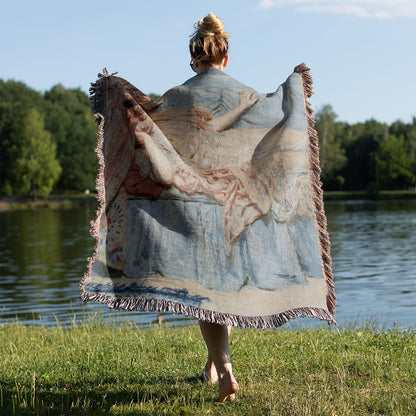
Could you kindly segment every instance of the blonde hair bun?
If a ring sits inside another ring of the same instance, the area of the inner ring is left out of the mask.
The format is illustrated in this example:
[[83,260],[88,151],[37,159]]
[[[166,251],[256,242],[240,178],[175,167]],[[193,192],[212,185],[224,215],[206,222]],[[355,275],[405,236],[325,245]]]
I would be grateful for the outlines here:
[[224,32],[224,25],[221,19],[214,15],[212,12],[201,20],[199,20],[195,27],[200,34],[207,36],[222,35],[228,39],[230,35],[226,32]]
[[228,52],[228,44],[229,34],[224,31],[224,25],[221,19],[212,13],[200,20],[195,25],[195,31],[191,37],[189,47],[191,56],[204,64],[220,63],[227,54]]

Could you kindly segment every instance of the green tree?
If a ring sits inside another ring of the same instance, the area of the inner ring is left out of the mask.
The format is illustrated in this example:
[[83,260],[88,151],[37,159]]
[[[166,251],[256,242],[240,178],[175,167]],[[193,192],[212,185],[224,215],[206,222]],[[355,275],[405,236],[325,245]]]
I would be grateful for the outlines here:
[[399,120],[394,122],[389,128],[389,132],[397,137],[402,137],[404,145],[408,154],[412,161],[412,171],[413,175],[416,175],[416,117],[413,118],[411,123],[405,123]]
[[57,145],[57,158],[62,168],[62,174],[57,185],[58,189],[81,191],[87,189],[93,189],[98,167],[97,159],[94,150],[96,145],[97,131],[96,125],[90,108],[88,96],[79,89],[67,89],[60,85],[56,85],[49,91],[45,93],[45,104],[47,111],[45,118],[45,128],[51,132],[53,140]]
[[12,173],[11,168],[14,162],[13,149],[17,145],[13,141],[15,138],[12,133],[18,128],[24,113],[29,109],[36,108],[39,112],[43,113],[43,98],[42,94],[30,88],[23,83],[12,80],[7,81],[7,82],[0,80],[0,192],[3,194],[11,194],[13,178],[11,178]]
[[387,139],[388,131],[388,126],[373,119],[363,123],[359,123],[346,127],[343,134],[343,145],[345,148],[348,162],[342,170],[341,174],[346,180],[344,190],[363,190],[371,188],[373,191],[379,189],[379,184],[377,178],[377,173],[376,152],[383,140]]
[[50,133],[44,129],[44,119],[36,109],[30,109],[22,118],[19,128],[13,131],[13,144],[12,151],[14,162],[11,168],[11,184],[14,194],[33,195],[33,197],[49,195],[61,172],[61,168],[55,157],[56,153],[56,145],[52,142]]
[[0,102],[0,192],[9,196],[12,192],[10,180],[10,167],[12,160],[11,154],[12,144],[12,134],[16,120],[15,116],[17,112],[13,104],[6,102]]
[[320,144],[320,163],[322,170],[322,179],[327,189],[339,185],[337,178],[340,171],[345,165],[347,161],[344,148],[342,146],[342,141],[343,123],[336,122],[337,114],[335,113],[330,105],[325,105],[317,112],[315,117],[316,121],[315,128],[317,131]]
[[161,96],[158,94],[154,93],[150,93],[146,95],[150,96],[148,97],[150,98],[154,101],[157,101]]
[[412,172],[412,159],[405,146],[403,137],[398,138],[393,135],[389,135],[387,139],[382,143],[377,151],[377,158],[380,181],[383,187],[391,188],[395,189],[400,188],[406,188],[415,181],[415,176]]
[[22,82],[11,80],[6,81],[0,80],[0,103],[21,104],[26,108],[36,108],[39,110],[43,108],[43,95],[39,92],[32,89]]

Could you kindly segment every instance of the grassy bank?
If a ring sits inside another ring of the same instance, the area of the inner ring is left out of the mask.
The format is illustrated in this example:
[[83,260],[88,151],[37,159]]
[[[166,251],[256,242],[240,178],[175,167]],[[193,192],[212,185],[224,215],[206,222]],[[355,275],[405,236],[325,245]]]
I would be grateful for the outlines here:
[[29,197],[13,196],[0,196],[0,212],[3,211],[24,210],[45,208],[54,209],[68,209],[86,205],[98,205],[95,194],[87,195],[83,193],[73,194],[53,195],[43,198],[38,198],[35,200]]
[[126,324],[116,326],[91,324],[80,327],[47,329],[17,325],[0,327],[0,415],[7,415],[218,415],[415,415],[416,403],[416,333],[392,331],[376,333],[370,329],[343,330],[335,331],[325,329],[296,331],[233,331],[230,342],[235,374],[241,386],[236,402],[222,405],[212,403],[217,388],[198,381],[195,376],[202,370],[206,353],[198,327],[153,329],[145,331]]

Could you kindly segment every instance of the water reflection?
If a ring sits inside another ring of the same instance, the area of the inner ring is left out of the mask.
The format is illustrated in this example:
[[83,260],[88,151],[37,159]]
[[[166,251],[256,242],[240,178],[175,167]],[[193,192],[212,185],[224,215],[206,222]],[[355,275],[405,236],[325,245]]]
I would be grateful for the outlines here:
[[328,221],[332,242],[333,263],[338,299],[338,317],[347,317],[356,321],[357,317],[377,319],[384,325],[392,327],[395,320],[402,327],[414,327],[416,320],[416,200],[358,201],[330,202],[326,204],[328,216]]
[[[80,321],[87,319],[89,315],[100,312],[105,320],[114,319],[125,320],[129,319],[145,325],[157,321],[157,314],[151,313],[142,314],[108,310],[105,306],[93,303],[84,304],[80,301],[79,282],[85,271],[88,257],[92,254],[94,241],[89,235],[89,223],[94,214],[95,206],[66,210],[17,211],[0,213],[0,227],[2,231],[0,238],[0,273],[1,277],[0,290],[0,323],[9,322],[18,319],[30,324],[55,325],[57,320],[64,326],[70,325],[73,320]],[[168,315],[164,319],[174,324],[183,323],[183,317]]]
[[[69,325],[72,320],[84,320],[87,315],[99,311],[108,319],[132,320],[144,325],[157,320],[155,313],[138,313],[110,311],[104,306],[92,303],[84,304],[80,302],[78,284],[86,268],[86,258],[92,254],[93,240],[88,234],[89,222],[94,214],[94,206],[67,210],[47,210],[6,212],[0,213],[0,276],[0,324],[17,318],[30,323],[41,323],[48,326],[55,325],[56,318],[64,325]],[[350,201],[330,201],[326,203],[329,230],[331,237],[338,305],[336,318],[340,324],[367,319],[377,320],[385,327],[392,327],[395,320],[402,327],[414,327],[416,320],[416,200]],[[167,314],[165,319],[176,325],[187,322],[184,318]],[[309,320],[300,319],[299,323],[309,325]]]

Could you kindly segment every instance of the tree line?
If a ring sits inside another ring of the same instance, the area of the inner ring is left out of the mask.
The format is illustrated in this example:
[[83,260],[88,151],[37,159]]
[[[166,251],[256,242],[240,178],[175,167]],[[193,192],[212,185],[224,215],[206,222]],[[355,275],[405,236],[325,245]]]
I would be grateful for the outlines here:
[[86,189],[93,189],[95,176],[97,172],[97,160],[94,150],[96,139],[96,126],[90,110],[88,96],[79,89],[67,89],[58,84],[44,93],[37,92],[21,82],[0,80],[0,195],[20,195],[47,196],[53,191],[59,192],[68,191],[82,191]]
[[330,105],[325,105],[315,115],[315,129],[317,130],[320,144],[320,157],[322,172],[322,179],[325,190],[367,191],[372,194],[380,190],[398,190],[414,187],[416,178],[416,116],[409,124],[398,120],[390,124],[382,123],[373,119],[354,124],[337,121],[337,116]]
[[[47,196],[52,192],[59,193],[93,189],[98,166],[94,150],[96,143],[96,125],[89,106],[88,95],[79,89],[68,89],[58,84],[42,94],[21,82],[0,80],[0,195],[18,195]],[[315,113],[316,127],[320,141],[322,176],[325,190],[365,190],[373,192],[383,189],[406,189],[414,184],[416,179],[416,117],[409,123],[397,121],[389,125],[372,120],[351,125],[337,120],[337,116],[329,104]]]

